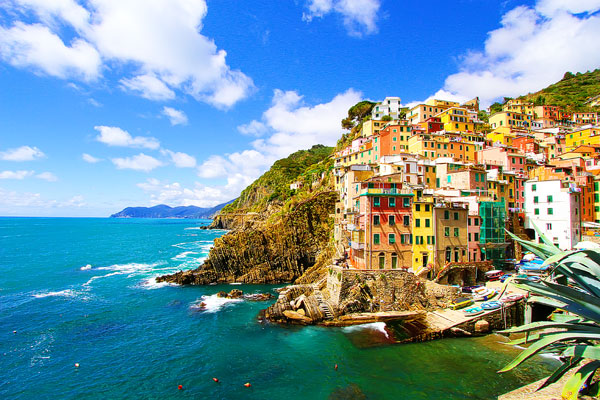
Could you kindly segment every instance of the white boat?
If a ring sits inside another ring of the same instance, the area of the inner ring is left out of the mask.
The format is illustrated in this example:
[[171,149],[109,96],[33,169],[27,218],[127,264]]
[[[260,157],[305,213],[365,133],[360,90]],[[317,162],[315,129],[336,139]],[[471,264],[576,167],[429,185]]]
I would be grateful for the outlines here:
[[473,299],[476,301],[485,301],[489,300],[495,296],[497,295],[497,291],[493,289],[483,287],[483,288],[476,289],[473,294]]

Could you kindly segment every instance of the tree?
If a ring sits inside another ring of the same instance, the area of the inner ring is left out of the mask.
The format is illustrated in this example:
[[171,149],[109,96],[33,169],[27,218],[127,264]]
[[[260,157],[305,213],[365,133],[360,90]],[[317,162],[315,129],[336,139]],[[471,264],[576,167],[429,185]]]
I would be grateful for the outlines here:
[[493,114],[502,111],[502,104],[495,102],[490,107],[490,114]]
[[352,129],[354,126],[363,121],[364,118],[370,114],[372,110],[376,103],[368,101],[360,101],[348,110],[348,116],[341,121],[342,129]]
[[537,353],[545,351],[559,354],[562,363],[548,379],[540,386],[539,390],[557,381],[568,371],[578,367],[577,371],[563,386],[562,398],[576,400],[584,387],[588,394],[595,396],[600,395],[599,384],[594,374],[600,367],[600,249],[590,249],[564,252],[559,249],[543,234],[537,232],[543,243],[524,240],[507,231],[514,240],[541,258],[545,259],[544,265],[553,265],[550,276],[538,282],[532,282],[525,278],[516,278],[516,286],[542,296],[538,301],[555,308],[568,311],[569,314],[553,314],[551,321],[536,322],[509,329],[505,333],[525,333],[525,337],[511,342],[511,344],[531,344],[510,363],[499,372],[506,372],[516,367]]
[[382,117],[381,120],[384,121],[392,121],[392,117],[388,115],[386,115]]

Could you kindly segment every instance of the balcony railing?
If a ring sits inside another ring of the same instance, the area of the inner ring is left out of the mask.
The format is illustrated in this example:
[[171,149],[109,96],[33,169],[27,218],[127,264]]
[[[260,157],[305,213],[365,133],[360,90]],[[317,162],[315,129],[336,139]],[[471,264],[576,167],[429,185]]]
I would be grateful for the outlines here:
[[413,194],[413,193],[412,189],[408,189],[402,188],[401,189],[395,188],[369,188],[363,193],[372,194],[393,194],[391,195],[399,194]]
[[363,250],[365,249],[365,245],[366,244],[352,241],[350,242],[350,246],[352,249],[359,250]]

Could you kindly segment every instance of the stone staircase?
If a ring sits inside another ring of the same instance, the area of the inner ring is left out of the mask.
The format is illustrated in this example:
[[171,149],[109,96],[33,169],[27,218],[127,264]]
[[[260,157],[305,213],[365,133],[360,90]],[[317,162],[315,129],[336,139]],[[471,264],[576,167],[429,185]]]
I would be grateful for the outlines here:
[[318,303],[319,309],[322,311],[326,318],[330,320],[334,318],[334,316],[328,303],[323,297],[322,293],[320,290],[321,285],[327,280],[327,275],[326,275],[317,282],[312,284],[313,294]]

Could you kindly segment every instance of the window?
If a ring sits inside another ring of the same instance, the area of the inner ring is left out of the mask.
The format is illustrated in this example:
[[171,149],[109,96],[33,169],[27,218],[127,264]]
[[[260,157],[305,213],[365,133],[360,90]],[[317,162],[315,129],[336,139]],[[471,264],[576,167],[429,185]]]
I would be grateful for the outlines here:
[[472,238],[472,237],[471,233],[468,233],[468,241],[470,242]]
[[450,247],[446,247],[445,254],[446,262],[450,262],[451,260],[451,249]]
[[373,237],[373,243],[376,244],[380,244],[380,234],[374,234]]
[[454,212],[454,220],[458,220],[459,218],[459,214],[458,212]]
[[425,227],[430,227],[430,219],[425,219]]
[[425,211],[428,212],[430,211],[430,207],[427,203],[427,205],[425,205]]
[[385,267],[385,255],[382,253],[380,253],[379,258],[379,269],[384,269]]
[[532,186],[532,191],[536,191],[537,187],[536,183],[535,185],[534,183]]
[[475,221],[475,226],[479,226],[479,219],[480,218],[476,217],[474,223]]
[[479,241],[479,233],[474,233],[474,241],[477,241],[475,242]]
[[392,269],[396,269],[397,267],[397,262],[398,258],[397,255],[393,254],[392,253],[391,261],[391,265]]
[[415,210],[418,211],[420,211],[420,205],[418,204],[415,205]]
[[403,216],[403,224],[404,226],[408,226],[410,223],[410,219],[408,215],[404,215],[406,216]]
[[539,208],[535,208],[534,211],[534,215],[539,215]]
[[454,236],[457,237],[459,236],[459,228],[454,228]]
[[553,201],[553,197],[552,195],[548,195],[547,198],[548,203],[552,203]]
[[534,196],[534,202],[536,205],[539,201],[538,196]]
[[373,218],[373,224],[375,225],[379,225],[380,223],[380,216],[378,215],[374,215]]
[[421,219],[417,218],[415,220],[415,227],[420,227],[420,220]]
[[449,211],[445,210],[444,213],[444,219],[448,220],[449,218]]
[[549,230],[553,229],[552,228],[552,224],[551,223],[547,223],[546,225],[546,229]]
[[450,229],[449,227],[445,227],[444,234],[445,237],[449,237],[450,235]]
[[406,197],[407,198],[403,198],[403,207],[410,207],[410,199]]
[[395,207],[395,198],[389,198],[389,207]]
[[379,207],[380,205],[380,197],[374,197],[373,199],[374,205],[375,207]]
[[395,235],[396,234],[390,233],[388,237],[389,243],[390,244],[395,244]]
[[547,212],[549,216],[550,215],[553,215],[553,208],[548,208]]

